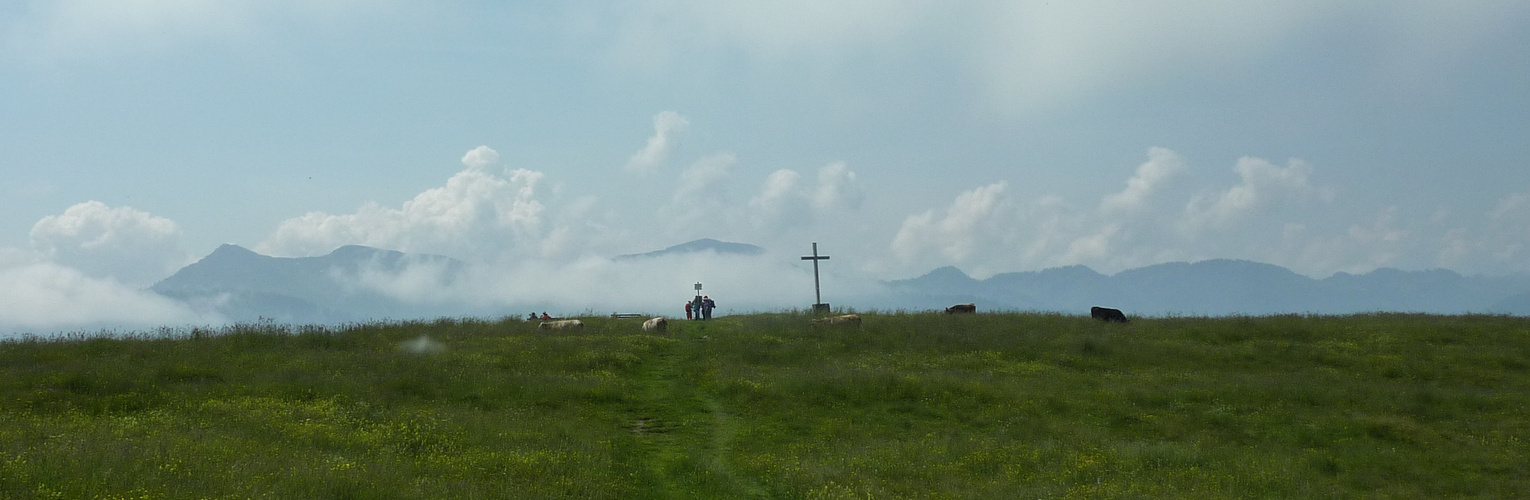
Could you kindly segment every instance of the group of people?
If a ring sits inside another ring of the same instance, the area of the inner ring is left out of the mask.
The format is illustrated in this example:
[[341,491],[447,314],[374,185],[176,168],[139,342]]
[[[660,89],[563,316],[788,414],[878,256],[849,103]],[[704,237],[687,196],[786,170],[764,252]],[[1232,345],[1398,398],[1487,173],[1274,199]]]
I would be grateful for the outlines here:
[[716,306],[715,302],[707,296],[697,296],[691,301],[685,302],[684,309],[687,320],[706,320],[710,319],[712,315],[712,311]]
[[[707,320],[711,319],[713,310],[717,304],[708,296],[698,296],[691,301],[685,302],[684,309],[687,320]],[[531,312],[526,319],[530,321],[541,320],[549,320],[556,319],[545,312],[541,313],[540,318],[536,312]]]

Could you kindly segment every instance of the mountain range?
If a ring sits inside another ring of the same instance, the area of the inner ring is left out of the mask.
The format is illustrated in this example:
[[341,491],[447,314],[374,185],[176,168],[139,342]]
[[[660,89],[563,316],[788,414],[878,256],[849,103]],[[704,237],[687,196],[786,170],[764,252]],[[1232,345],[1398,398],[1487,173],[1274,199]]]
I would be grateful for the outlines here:
[[473,313],[442,308],[438,305],[425,306],[402,300],[356,285],[356,279],[366,273],[395,275],[419,264],[445,266],[445,276],[454,276],[465,266],[463,262],[443,256],[404,253],[354,245],[340,247],[327,255],[316,257],[288,258],[265,256],[239,246],[224,244],[207,256],[150,287],[153,292],[189,303],[196,307],[212,310],[235,322],[275,321],[282,323],[318,323],[331,324],[375,318],[408,318]]
[[979,281],[952,267],[942,267],[917,278],[888,282],[897,294],[953,303],[984,303],[987,308],[1081,313],[1093,305],[1105,305],[1141,315],[1258,315],[1291,313],[1340,314],[1383,311],[1446,314],[1483,313],[1530,315],[1530,275],[1496,277],[1464,276],[1449,270],[1405,271],[1385,267],[1365,274],[1337,273],[1325,279],[1309,278],[1279,266],[1242,260],[1217,259],[1191,263],[1178,262],[1153,265],[1105,275],[1084,266],[1071,266],[1034,271],[998,274]]
[[764,253],[764,249],[758,246],[742,243],[727,242],[706,238],[676,245],[660,250],[639,254],[618,255],[613,260],[627,260],[703,252],[714,252],[718,254],[747,255],[759,255]]
[[[1338,273],[1323,279],[1309,278],[1279,266],[1241,260],[1216,259],[1192,263],[1177,262],[1148,266],[1106,275],[1081,265],[1001,274],[978,280],[953,267],[942,267],[916,278],[885,282],[880,290],[865,292],[842,305],[866,309],[936,310],[957,303],[978,303],[980,310],[1053,311],[1081,315],[1094,305],[1113,307],[1138,316],[1260,315],[1292,313],[1335,314],[1386,311],[1445,314],[1482,313],[1530,315],[1530,274],[1498,277],[1466,276],[1447,270],[1407,271],[1385,268],[1362,274]],[[152,291],[239,322],[321,323],[328,324],[386,318],[399,319],[449,316],[498,315],[524,306],[516,303],[489,310],[444,304],[419,304],[358,285],[364,276],[397,276],[418,265],[436,266],[443,277],[459,276],[467,264],[449,257],[406,253],[360,246],[343,246],[324,256],[296,258],[269,257],[234,245],[225,245],[151,287]],[[702,239],[647,253],[616,256],[614,260],[627,261],[700,252],[747,256],[764,254],[764,249],[753,245]]]

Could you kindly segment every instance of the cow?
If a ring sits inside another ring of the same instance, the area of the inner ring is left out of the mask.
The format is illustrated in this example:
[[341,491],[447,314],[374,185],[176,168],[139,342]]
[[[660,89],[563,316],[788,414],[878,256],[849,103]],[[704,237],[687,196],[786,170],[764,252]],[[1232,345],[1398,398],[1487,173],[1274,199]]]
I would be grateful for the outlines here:
[[968,303],[970,304],[960,304],[949,307],[945,309],[945,313],[949,314],[972,313],[976,313],[976,308],[975,304]]
[[861,322],[861,317],[857,314],[845,314],[847,315],[833,316],[810,320],[810,323],[817,325],[859,325]]
[[575,319],[563,320],[543,321],[539,323],[539,328],[543,330],[581,330],[584,326],[582,321]]
[[1109,322],[1129,323],[1129,321],[1126,317],[1123,312],[1117,309],[1093,306],[1090,314],[1093,319]]
[[662,317],[654,317],[644,322],[642,326],[643,331],[656,332],[662,333],[667,331],[667,320]]

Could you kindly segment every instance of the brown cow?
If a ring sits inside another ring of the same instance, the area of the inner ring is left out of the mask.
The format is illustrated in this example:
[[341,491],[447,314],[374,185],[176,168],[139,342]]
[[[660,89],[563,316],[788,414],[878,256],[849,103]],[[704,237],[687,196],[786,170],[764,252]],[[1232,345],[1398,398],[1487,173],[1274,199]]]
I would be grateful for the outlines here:
[[667,320],[662,317],[654,317],[644,322],[642,326],[643,331],[649,331],[662,333],[667,331]]
[[969,304],[960,304],[949,307],[945,309],[945,313],[949,314],[970,313],[976,313],[976,308],[975,304]]

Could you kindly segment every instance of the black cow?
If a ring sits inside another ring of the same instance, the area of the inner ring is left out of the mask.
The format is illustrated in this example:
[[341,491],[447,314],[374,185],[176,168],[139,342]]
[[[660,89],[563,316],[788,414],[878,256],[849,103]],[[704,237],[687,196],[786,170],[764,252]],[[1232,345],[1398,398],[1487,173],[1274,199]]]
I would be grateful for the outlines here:
[[946,314],[971,313],[976,313],[976,308],[975,304],[958,304],[945,309]]
[[1123,312],[1117,309],[1094,306],[1096,307],[1091,307],[1091,317],[1098,320],[1109,322],[1129,323],[1129,321],[1126,317]]

